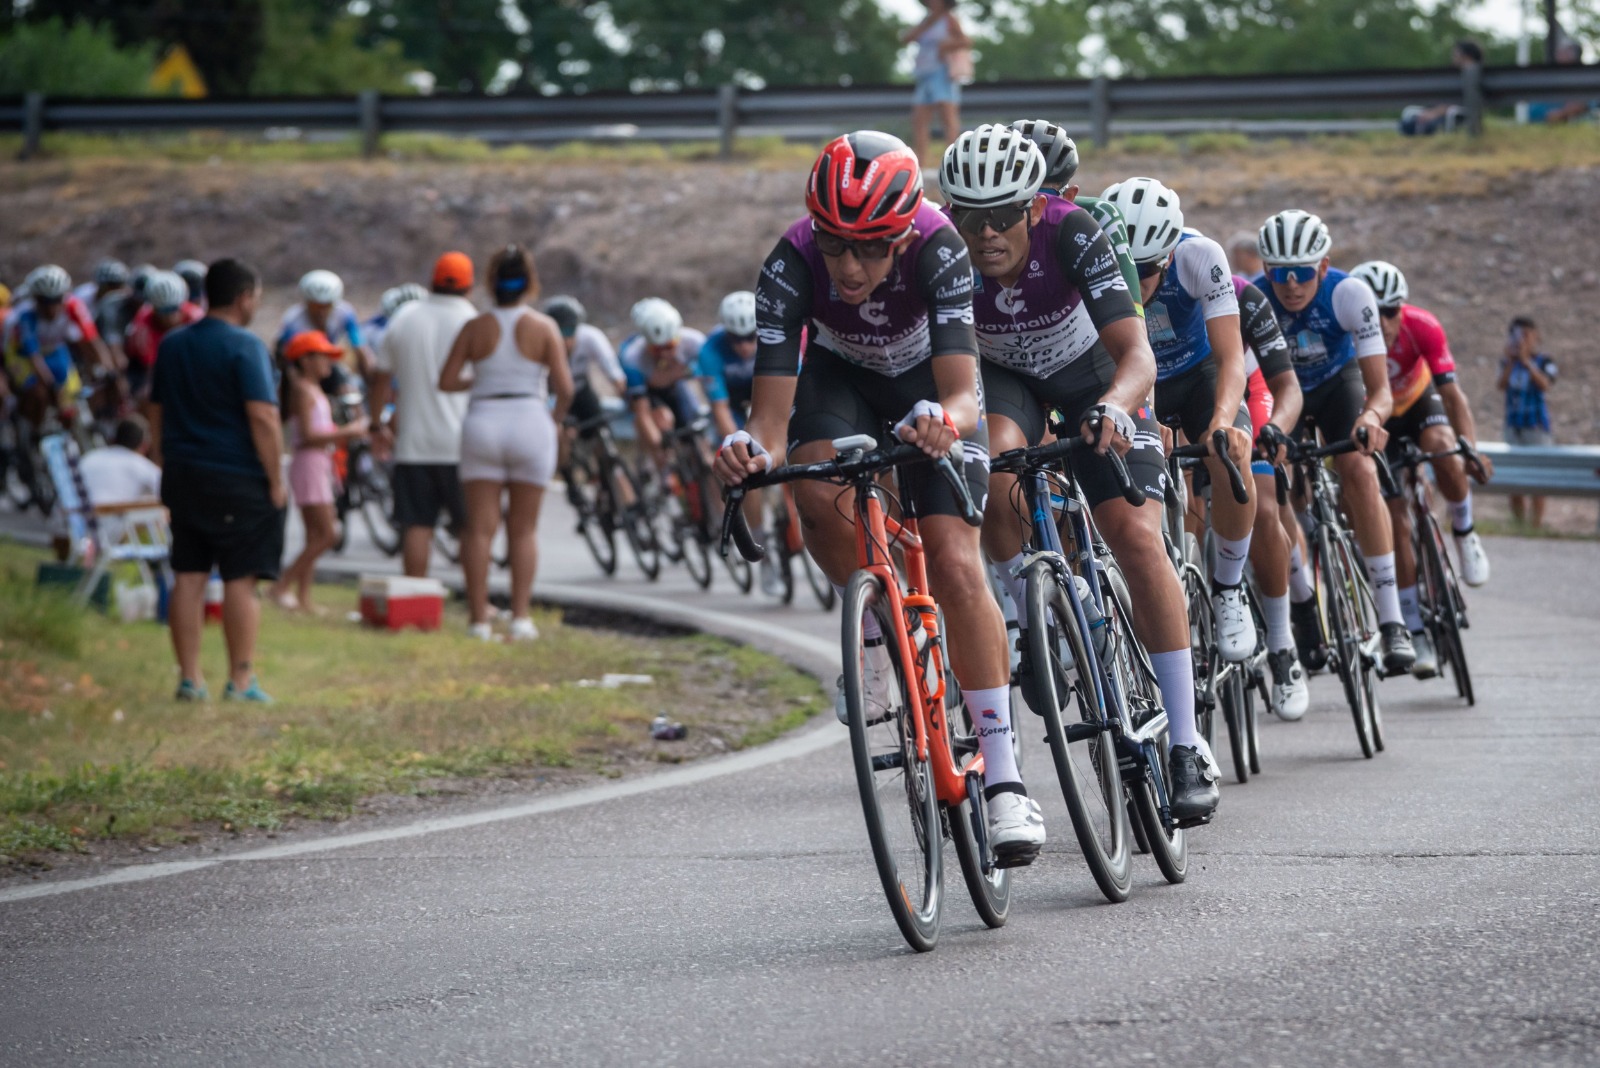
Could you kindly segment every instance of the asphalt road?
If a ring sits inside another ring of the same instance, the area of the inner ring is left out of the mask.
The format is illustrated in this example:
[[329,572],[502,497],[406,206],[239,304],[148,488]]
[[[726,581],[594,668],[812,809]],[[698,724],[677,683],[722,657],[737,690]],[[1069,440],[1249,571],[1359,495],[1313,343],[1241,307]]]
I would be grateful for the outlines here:
[[[210,860],[169,876],[18,899],[0,887],[0,1063],[24,1065],[562,1065],[946,1064],[1511,1065],[1600,1063],[1600,724],[1600,554],[1592,544],[1494,541],[1494,583],[1471,596],[1478,707],[1462,708],[1444,682],[1382,684],[1389,751],[1363,761],[1333,679],[1313,679],[1313,710],[1301,724],[1265,724],[1263,776],[1225,789],[1217,823],[1191,836],[1191,877],[1173,888],[1141,857],[1130,902],[1104,905],[1079,856],[1033,723],[1025,723],[1033,792],[1044,800],[1051,841],[1038,863],[1018,875],[1009,926],[990,932],[970,909],[952,859],[944,937],[932,955],[909,952],[887,914],[865,841],[841,727],[826,722],[772,750],[603,791],[505,813],[470,811],[427,832],[316,840]],[[691,593],[680,573],[648,591],[628,570],[613,584],[570,582],[592,571],[570,547],[549,549],[545,573],[581,590],[645,591],[685,612],[739,612],[730,624],[769,644],[792,626],[805,656],[824,657],[836,629],[817,610],[758,609],[755,599]],[[552,511],[547,542],[561,542],[563,518]]]

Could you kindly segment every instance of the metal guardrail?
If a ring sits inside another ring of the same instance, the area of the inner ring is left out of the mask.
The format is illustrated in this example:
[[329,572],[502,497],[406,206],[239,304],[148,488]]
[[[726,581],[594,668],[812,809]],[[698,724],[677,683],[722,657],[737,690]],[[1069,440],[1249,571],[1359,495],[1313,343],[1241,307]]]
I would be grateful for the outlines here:
[[1494,478],[1481,490],[1498,493],[1600,498],[1600,446],[1590,445],[1560,446],[1515,446],[1497,442],[1482,442],[1479,450],[1489,457],[1495,467]]
[[[904,120],[910,100],[909,86],[895,85],[750,90],[726,84],[718,89],[648,94],[593,94],[568,96],[388,97],[369,91],[355,97],[182,100],[161,98],[55,99],[36,93],[0,100],[0,130],[23,133],[22,158],[36,153],[46,132],[301,128],[359,130],[367,154],[376,154],[384,131],[466,132],[494,140],[544,141],[583,140],[716,140],[729,156],[739,136],[816,137],[873,123]],[[1226,131],[1269,134],[1299,134],[1385,128],[1406,104],[1458,103],[1472,132],[1481,130],[1484,111],[1526,99],[1600,98],[1600,66],[1425,69],[1259,76],[975,83],[964,90],[963,112],[976,122],[1039,114],[1085,130],[1102,145],[1115,133]]]

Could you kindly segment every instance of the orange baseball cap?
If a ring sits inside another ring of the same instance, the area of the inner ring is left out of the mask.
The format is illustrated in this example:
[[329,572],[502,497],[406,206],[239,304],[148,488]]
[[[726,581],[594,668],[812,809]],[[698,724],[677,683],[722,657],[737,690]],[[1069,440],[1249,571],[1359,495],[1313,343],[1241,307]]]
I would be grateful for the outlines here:
[[433,273],[433,284],[435,288],[447,288],[459,290],[469,289],[473,285],[474,273],[472,262],[466,254],[456,251],[449,251],[440,256],[436,262]]
[[285,346],[284,355],[285,359],[295,363],[306,356],[315,354],[326,355],[336,359],[342,358],[343,350],[329,340],[322,331],[306,331],[294,335]]

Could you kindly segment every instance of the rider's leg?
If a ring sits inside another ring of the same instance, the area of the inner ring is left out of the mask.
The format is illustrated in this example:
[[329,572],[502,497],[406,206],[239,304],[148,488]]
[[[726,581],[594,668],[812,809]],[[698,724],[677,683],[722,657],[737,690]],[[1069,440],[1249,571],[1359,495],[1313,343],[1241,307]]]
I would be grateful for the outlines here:
[[1417,571],[1415,555],[1411,541],[1411,526],[1408,502],[1403,496],[1387,502],[1392,522],[1395,551],[1395,566],[1398,596],[1403,620],[1413,634],[1423,629],[1417,586]]
[[[981,540],[994,575],[1018,607],[1018,627],[1027,626],[1020,607],[1024,602],[1024,580],[1015,570],[1021,566],[1026,521],[1022,510],[1026,507],[1017,491],[1018,478],[1008,473],[991,472],[989,479],[989,506],[985,511]],[[1028,445],[1026,435],[1013,419],[990,412],[988,419],[991,452],[995,455]]]
[[1345,507],[1351,517],[1355,535],[1362,551],[1373,588],[1379,622],[1386,624],[1403,624],[1395,573],[1393,526],[1382,498],[1376,470],[1372,458],[1356,453],[1346,453],[1335,457],[1335,467],[1340,479]]
[[1267,626],[1269,652],[1293,647],[1289,616],[1290,540],[1282,521],[1275,495],[1275,477],[1270,473],[1255,473],[1254,478],[1257,509],[1251,542],[1250,556]]

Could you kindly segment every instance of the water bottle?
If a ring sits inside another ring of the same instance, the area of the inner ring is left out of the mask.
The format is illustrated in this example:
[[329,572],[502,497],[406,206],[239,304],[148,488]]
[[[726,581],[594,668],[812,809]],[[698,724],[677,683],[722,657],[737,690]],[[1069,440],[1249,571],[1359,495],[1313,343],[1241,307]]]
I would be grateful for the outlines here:
[[1098,656],[1103,663],[1107,656],[1109,631],[1106,620],[1093,596],[1093,592],[1089,584],[1082,576],[1074,575],[1076,590],[1090,628],[1090,636]]

